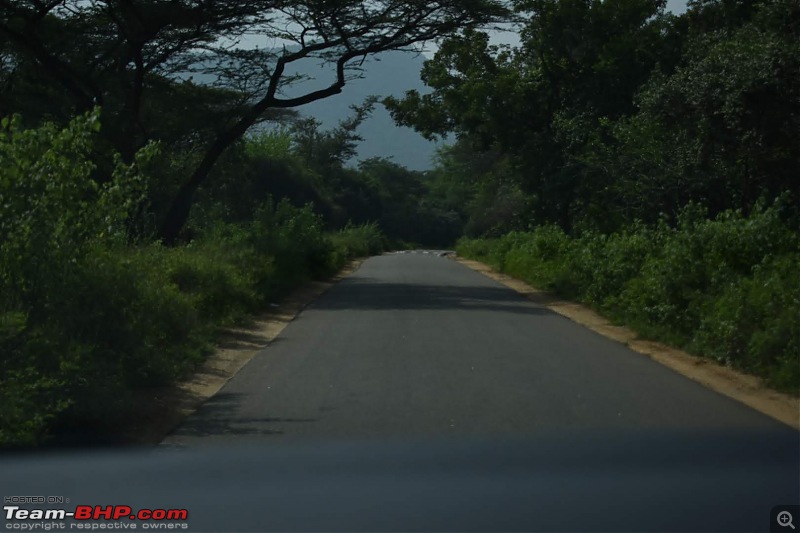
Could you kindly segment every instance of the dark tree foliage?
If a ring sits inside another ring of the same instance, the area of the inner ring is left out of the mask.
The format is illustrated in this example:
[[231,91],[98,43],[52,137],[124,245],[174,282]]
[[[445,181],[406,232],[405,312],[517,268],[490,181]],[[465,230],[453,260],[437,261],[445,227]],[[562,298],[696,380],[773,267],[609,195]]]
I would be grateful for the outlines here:
[[[796,142],[800,127],[800,7],[797,3],[771,2],[755,8],[753,18],[733,28],[731,21],[716,30],[693,33],[687,40],[683,61],[672,75],[654,75],[642,88],[637,96],[638,114],[610,126],[611,138],[606,145],[586,152],[595,167],[606,167],[614,179],[609,181],[608,206],[629,218],[653,221],[662,212],[674,218],[682,207],[690,202],[705,205],[711,217],[731,207],[748,213],[760,200],[770,201],[789,191],[794,206],[800,198],[800,145]],[[695,21],[704,14],[690,11],[689,17]],[[714,17],[721,6],[712,6]]]
[[[423,80],[434,90],[425,96],[414,92],[386,102],[396,120],[431,137],[455,132],[458,141],[498,162],[496,166],[471,178],[495,187],[482,186],[483,202],[474,203],[471,217],[476,221],[490,212],[504,215],[479,225],[485,233],[524,228],[525,224],[556,223],[569,232],[582,227],[611,231],[637,220],[655,221],[663,213],[673,218],[689,201],[705,205],[710,216],[732,207],[748,211],[762,198],[769,201],[788,191],[797,202],[800,161],[796,132],[800,131],[800,4],[792,1],[697,0],[681,18],[664,12],[664,3],[645,0],[519,0],[515,4],[522,20],[521,45],[515,48],[490,46],[487,35],[471,30],[447,40],[423,71]],[[495,210],[484,192],[494,194]],[[509,202],[517,194],[526,200]]]
[[[516,203],[534,211],[530,215],[540,220],[556,221],[569,229],[574,219],[573,210],[581,195],[589,194],[583,169],[576,169],[571,150],[586,143],[589,136],[603,121],[614,120],[634,112],[633,95],[655,68],[671,69],[676,59],[676,45],[663,12],[663,3],[643,0],[590,1],[586,0],[530,0],[516,4],[524,21],[521,47],[514,49],[489,46],[487,34],[467,32],[446,42],[437,55],[423,70],[423,80],[435,90],[426,96],[410,92],[403,101],[388,99],[387,104],[398,121],[415,127],[429,136],[452,131],[479,149],[503,150],[511,160],[500,174],[505,181],[516,167],[516,183],[532,201]],[[508,185],[498,188],[507,200],[510,189]]]
[[[63,119],[96,106],[104,108],[110,144],[128,159],[150,139],[191,146],[200,153],[195,164],[176,189],[161,226],[161,237],[174,242],[187,218],[196,189],[203,183],[222,154],[255,124],[275,117],[275,111],[297,107],[341,92],[349,78],[357,74],[358,62],[367,56],[390,50],[406,49],[461,29],[496,21],[506,11],[494,0],[375,1],[193,0],[0,0],[0,115],[21,112],[31,117]],[[298,78],[289,74],[293,62],[316,61],[330,66],[330,78],[324,87],[293,95],[290,87]],[[178,81],[191,72],[215,79],[213,87]],[[248,37],[267,38],[270,48],[246,47]]]

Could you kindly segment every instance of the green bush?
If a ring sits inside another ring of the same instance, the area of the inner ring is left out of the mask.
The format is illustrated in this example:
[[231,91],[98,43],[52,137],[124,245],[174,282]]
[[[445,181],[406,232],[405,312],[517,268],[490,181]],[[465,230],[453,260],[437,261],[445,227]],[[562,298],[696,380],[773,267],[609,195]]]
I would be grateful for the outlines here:
[[331,260],[332,264],[338,268],[342,266],[347,259],[353,257],[365,257],[383,252],[386,248],[385,237],[375,222],[358,226],[349,225],[340,231],[330,234],[330,241],[333,247]]
[[797,268],[800,263],[800,254],[796,253],[768,259],[755,267],[753,276],[742,277],[735,283],[731,283],[718,298],[708,304],[693,342],[695,350],[726,364],[731,364],[765,377],[776,387],[786,390],[796,390],[800,379],[800,366],[797,361],[800,348],[800,285]]
[[[99,114],[95,112],[75,119],[64,129],[49,124],[34,130],[20,130],[18,119],[3,119],[0,134],[0,259],[0,321],[3,325],[0,346],[0,443],[30,443],[40,439],[53,419],[76,403],[77,390],[94,377],[95,369],[115,364],[94,354],[103,347],[85,341],[82,330],[73,328],[75,322],[90,314],[91,310],[76,304],[72,296],[81,296],[85,286],[84,263],[94,246],[114,246],[124,242],[128,218],[142,196],[143,181],[136,171],[136,165],[126,166],[117,158],[113,174],[100,181],[92,178],[96,168],[91,159],[95,135],[99,128]],[[116,373],[98,382],[98,387],[115,387]],[[137,156],[138,164],[154,154],[154,147],[148,147]],[[87,328],[101,329],[98,324],[87,324]],[[96,363],[83,368],[86,359]]]
[[248,227],[250,235],[249,243],[259,253],[269,253],[274,257],[276,273],[279,278],[291,285],[308,278],[329,274],[330,270],[327,260],[332,246],[324,235],[321,217],[315,214],[309,205],[302,208],[295,208],[285,199],[274,206],[269,202],[257,211],[255,219]]
[[494,261],[495,257],[492,253],[495,248],[496,243],[496,239],[471,238],[463,237],[456,242],[456,251],[460,256],[476,259],[482,261],[499,270],[503,270],[498,263]]

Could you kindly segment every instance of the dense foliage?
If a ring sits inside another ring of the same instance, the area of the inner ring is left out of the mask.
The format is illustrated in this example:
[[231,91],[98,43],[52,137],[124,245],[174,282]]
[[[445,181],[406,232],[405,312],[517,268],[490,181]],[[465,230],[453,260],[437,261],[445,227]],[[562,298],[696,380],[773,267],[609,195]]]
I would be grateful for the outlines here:
[[649,0],[521,0],[516,3],[523,26],[519,48],[490,46],[487,35],[473,30],[445,42],[434,59],[425,64],[423,78],[433,91],[426,95],[410,92],[405,99],[387,101],[396,119],[430,136],[455,133],[457,144],[446,153],[442,170],[458,180],[472,182],[469,235],[527,229],[532,224],[555,223],[567,232],[584,229],[614,231],[638,220],[655,223],[663,213],[673,220],[689,201],[705,206],[711,216],[732,208],[748,211],[760,200],[771,201],[788,191],[795,207],[800,197],[800,153],[797,142],[800,113],[800,4],[783,0],[694,2],[687,13],[679,18],[663,11],[663,3]]

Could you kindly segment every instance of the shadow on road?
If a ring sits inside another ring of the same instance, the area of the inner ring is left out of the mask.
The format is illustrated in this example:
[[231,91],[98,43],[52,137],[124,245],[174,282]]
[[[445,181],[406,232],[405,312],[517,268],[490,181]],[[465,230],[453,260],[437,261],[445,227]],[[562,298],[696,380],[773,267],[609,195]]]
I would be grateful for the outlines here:
[[314,308],[320,310],[360,309],[367,310],[467,310],[503,312],[537,315],[553,314],[548,309],[537,306],[526,298],[504,287],[474,287],[447,285],[429,285],[380,281],[370,278],[361,277],[349,279],[326,294],[314,304]]
[[275,435],[284,434],[282,430],[275,429],[274,424],[313,422],[317,419],[308,418],[252,417],[243,417],[238,415],[238,409],[244,394],[220,392],[206,402],[198,413],[191,417],[177,430],[172,435],[176,437],[184,437],[189,436],[198,437],[214,435],[250,436],[255,435]]

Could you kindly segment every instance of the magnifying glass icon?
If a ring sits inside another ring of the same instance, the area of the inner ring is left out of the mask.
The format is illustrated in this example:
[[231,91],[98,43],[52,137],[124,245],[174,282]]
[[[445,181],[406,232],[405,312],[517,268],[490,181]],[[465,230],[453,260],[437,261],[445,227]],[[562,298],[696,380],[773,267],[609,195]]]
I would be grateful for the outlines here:
[[795,530],[795,527],[792,522],[793,518],[791,513],[788,511],[783,511],[777,514],[777,523],[782,527],[791,527],[792,530]]

